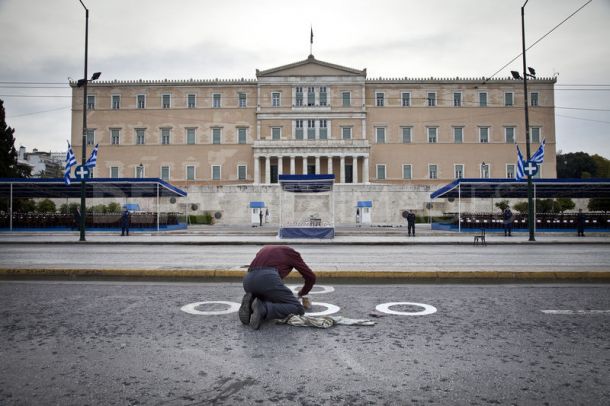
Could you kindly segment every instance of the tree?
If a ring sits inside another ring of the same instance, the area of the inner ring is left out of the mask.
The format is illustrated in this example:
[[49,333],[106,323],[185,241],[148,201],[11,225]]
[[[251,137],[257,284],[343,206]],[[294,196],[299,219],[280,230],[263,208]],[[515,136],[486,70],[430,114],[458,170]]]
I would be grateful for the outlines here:
[[571,210],[575,208],[575,203],[569,198],[557,198],[556,201],[559,208],[559,211],[563,213],[565,211]]
[[584,152],[575,152],[577,153],[558,154],[556,158],[557,172],[557,178],[588,178],[595,177],[597,173],[597,167],[594,159],[588,154]]
[[592,198],[589,200],[588,207],[589,211],[601,211],[606,212],[610,211],[610,198]]
[[495,206],[500,210],[503,211],[507,208],[510,207],[509,202],[508,200],[503,200],[496,203],[495,202]]
[[40,201],[39,201],[36,207],[37,211],[41,213],[55,213],[56,211],[56,206],[54,202],[49,199],[44,199]]
[[70,203],[69,205],[65,203],[60,206],[60,213],[65,214],[70,214],[75,212],[78,207],[80,207],[80,204],[76,203]]
[[120,204],[115,202],[112,202],[107,205],[107,212],[112,213],[119,213],[121,212],[121,208]]
[[521,214],[524,214],[528,212],[528,203],[527,201],[523,201],[521,202],[516,203],[513,205],[513,209]]
[[4,103],[0,98],[0,178],[16,178],[29,177],[31,170],[30,166],[19,164],[18,161],[18,155],[14,145],[14,129],[6,125]]
[[607,159],[599,155],[596,154],[591,157],[594,162],[596,169],[595,174],[594,172],[594,177],[599,178],[610,178],[610,160]]

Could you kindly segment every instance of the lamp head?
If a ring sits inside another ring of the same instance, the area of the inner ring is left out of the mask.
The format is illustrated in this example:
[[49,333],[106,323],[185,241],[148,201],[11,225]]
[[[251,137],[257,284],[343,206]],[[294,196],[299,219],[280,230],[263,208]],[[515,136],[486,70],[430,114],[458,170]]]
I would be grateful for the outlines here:
[[91,80],[96,80],[101,76],[101,72],[96,72],[92,75]]
[[511,76],[512,74],[513,79],[520,80],[522,80],[523,79],[519,73],[520,72],[515,71],[511,71]]

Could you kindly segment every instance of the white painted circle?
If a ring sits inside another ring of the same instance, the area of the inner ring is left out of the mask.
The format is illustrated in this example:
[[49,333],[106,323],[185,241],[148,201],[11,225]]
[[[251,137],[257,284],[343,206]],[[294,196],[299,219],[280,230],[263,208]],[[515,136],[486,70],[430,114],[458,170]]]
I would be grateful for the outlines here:
[[328,315],[336,313],[340,311],[340,307],[337,306],[332,304],[319,302],[312,302],[312,306],[315,305],[326,307],[326,310],[319,312],[306,312],[305,315],[308,316],[321,316]]
[[[205,301],[201,302],[191,303],[182,307],[181,310],[187,313],[197,315],[223,315],[233,313],[238,311],[240,304],[235,302],[225,301]],[[226,310],[202,311],[196,309],[197,307],[206,304],[224,304],[230,307]]]
[[[331,293],[335,291],[334,287],[330,286],[320,285],[315,285],[312,289],[308,294],[309,295],[318,294]],[[301,285],[287,285],[287,286],[293,293],[297,294],[301,288],[303,286]],[[317,287],[323,289],[320,291],[316,291]]]
[[[400,315],[415,316],[420,316],[432,314],[437,312],[437,309],[433,306],[426,304],[417,303],[409,302],[393,302],[389,303],[385,303],[377,305],[376,308],[377,311],[388,314]],[[422,307],[425,309],[418,312],[408,312],[392,310],[390,308],[391,306],[404,305]]]

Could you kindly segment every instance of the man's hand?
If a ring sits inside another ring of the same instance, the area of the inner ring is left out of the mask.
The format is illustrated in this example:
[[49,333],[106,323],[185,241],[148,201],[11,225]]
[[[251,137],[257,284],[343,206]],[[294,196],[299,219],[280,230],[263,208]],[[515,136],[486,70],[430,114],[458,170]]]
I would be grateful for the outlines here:
[[310,299],[306,296],[302,296],[304,297],[301,297],[302,304],[305,309],[310,309],[311,307],[311,303]]

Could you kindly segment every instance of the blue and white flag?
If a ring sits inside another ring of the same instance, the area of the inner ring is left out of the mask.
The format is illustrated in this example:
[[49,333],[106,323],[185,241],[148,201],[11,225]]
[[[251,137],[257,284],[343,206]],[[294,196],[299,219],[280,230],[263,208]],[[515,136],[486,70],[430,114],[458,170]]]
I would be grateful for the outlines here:
[[76,165],[76,159],[73,151],[71,147],[69,141],[68,144],[68,149],[66,157],[65,166],[64,178],[66,185],[70,185],[71,181],[70,180],[71,167]]
[[87,160],[84,165],[85,167],[92,168],[96,166],[98,150],[98,144],[97,143],[93,150],[90,157]]
[[518,154],[517,158],[517,162],[516,181],[520,181],[525,179],[524,169],[525,161],[521,152],[518,146],[517,147],[517,152]]
[[543,140],[541,144],[534,154],[531,156],[530,161],[538,164],[542,164],[544,159],[545,140]]

